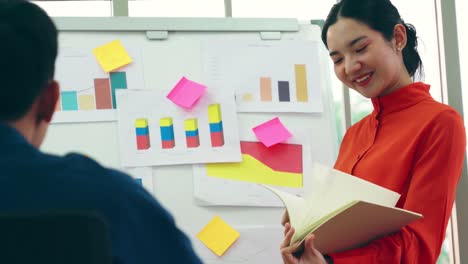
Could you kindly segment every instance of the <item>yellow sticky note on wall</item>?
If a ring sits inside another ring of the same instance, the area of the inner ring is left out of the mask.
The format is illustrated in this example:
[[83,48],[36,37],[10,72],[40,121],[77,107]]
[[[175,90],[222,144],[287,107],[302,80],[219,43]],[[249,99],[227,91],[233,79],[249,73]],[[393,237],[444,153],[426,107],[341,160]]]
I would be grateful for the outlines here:
[[223,255],[228,248],[238,239],[240,235],[239,232],[234,229],[219,217],[215,216],[196,236],[210,249],[217,255],[219,256]]
[[101,66],[105,72],[109,72],[119,68],[128,64],[132,62],[131,58],[119,40],[115,40],[111,42],[93,49],[93,53]]

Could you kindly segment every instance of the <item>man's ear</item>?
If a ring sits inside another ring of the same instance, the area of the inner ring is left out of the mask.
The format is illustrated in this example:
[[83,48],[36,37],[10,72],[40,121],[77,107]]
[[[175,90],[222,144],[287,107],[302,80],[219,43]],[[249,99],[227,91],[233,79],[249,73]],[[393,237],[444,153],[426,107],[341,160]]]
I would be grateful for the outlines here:
[[53,80],[48,83],[46,88],[44,89],[39,98],[38,104],[37,119],[39,121],[44,121],[48,123],[52,120],[52,117],[55,111],[56,105],[59,98],[59,84]]

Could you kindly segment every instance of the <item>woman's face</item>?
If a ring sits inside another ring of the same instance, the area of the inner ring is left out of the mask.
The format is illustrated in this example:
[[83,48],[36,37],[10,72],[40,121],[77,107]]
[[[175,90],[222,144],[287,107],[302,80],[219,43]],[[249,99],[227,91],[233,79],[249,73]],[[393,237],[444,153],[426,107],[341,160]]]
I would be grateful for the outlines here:
[[408,73],[404,65],[401,51],[406,43],[406,32],[403,25],[396,25],[394,31],[394,37],[390,42],[385,40],[381,33],[372,29],[365,24],[349,18],[339,18],[337,22],[329,27],[327,34],[327,43],[330,56],[334,63],[334,70],[337,77],[347,86],[355,90],[367,98],[376,98],[390,93],[395,90],[412,82],[411,78]]

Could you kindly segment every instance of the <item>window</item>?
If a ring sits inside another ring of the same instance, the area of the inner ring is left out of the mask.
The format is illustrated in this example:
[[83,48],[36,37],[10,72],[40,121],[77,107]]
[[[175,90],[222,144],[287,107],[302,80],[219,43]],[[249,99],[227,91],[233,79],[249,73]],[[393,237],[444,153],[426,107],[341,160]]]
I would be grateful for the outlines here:
[[129,1],[129,16],[134,17],[224,17],[225,13],[224,6],[224,1],[220,0],[199,0],[195,1],[191,0],[144,0],[140,1]]
[[50,16],[57,17],[108,17],[112,16],[112,1],[31,1],[36,4],[45,10]]

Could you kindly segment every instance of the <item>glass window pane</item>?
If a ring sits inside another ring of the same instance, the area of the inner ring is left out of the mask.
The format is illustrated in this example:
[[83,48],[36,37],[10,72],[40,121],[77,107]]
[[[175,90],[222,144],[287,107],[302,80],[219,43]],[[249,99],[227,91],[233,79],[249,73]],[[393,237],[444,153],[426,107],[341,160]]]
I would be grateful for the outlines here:
[[[404,0],[393,0],[392,2],[398,9],[405,22],[412,24],[416,27],[418,38],[418,49],[423,63],[425,76],[423,80],[426,83],[431,85],[430,94],[438,101],[442,101],[441,78],[440,74],[437,29],[435,1],[419,0],[414,0],[410,1]],[[416,15],[414,10],[418,10],[418,13],[423,15]]]
[[225,17],[224,5],[224,1],[220,0],[199,0],[195,1],[191,0],[153,0],[149,1],[129,1],[129,16],[136,17]]
[[350,89],[350,96],[351,118],[351,123],[354,124],[359,121],[364,117],[371,113],[373,110],[373,106],[371,100],[362,96],[354,90]]
[[36,4],[45,10],[50,16],[57,17],[108,17],[112,15],[112,1],[31,1]]
[[[455,0],[456,10],[457,25],[458,41],[459,56],[460,66],[460,70],[462,86],[462,98],[464,114],[465,127],[468,127],[468,49],[465,47],[468,47],[468,36],[466,33],[468,29],[468,16],[466,15],[468,11],[468,2],[465,0]],[[458,201],[458,206],[466,206],[466,202],[462,201]],[[455,241],[456,244],[459,241]]]
[[465,124],[468,128],[468,49],[465,47],[468,47],[468,34],[465,33],[468,31],[468,16],[466,15],[468,11],[468,2],[461,0],[456,0],[457,22],[458,41],[460,64],[462,86],[463,100]]
[[324,20],[329,10],[336,1],[332,0],[323,0],[319,1],[305,0],[254,0],[256,1],[248,0],[232,0],[232,11],[233,17],[265,17],[286,18],[284,17],[293,18],[298,18],[299,20],[322,19]]

